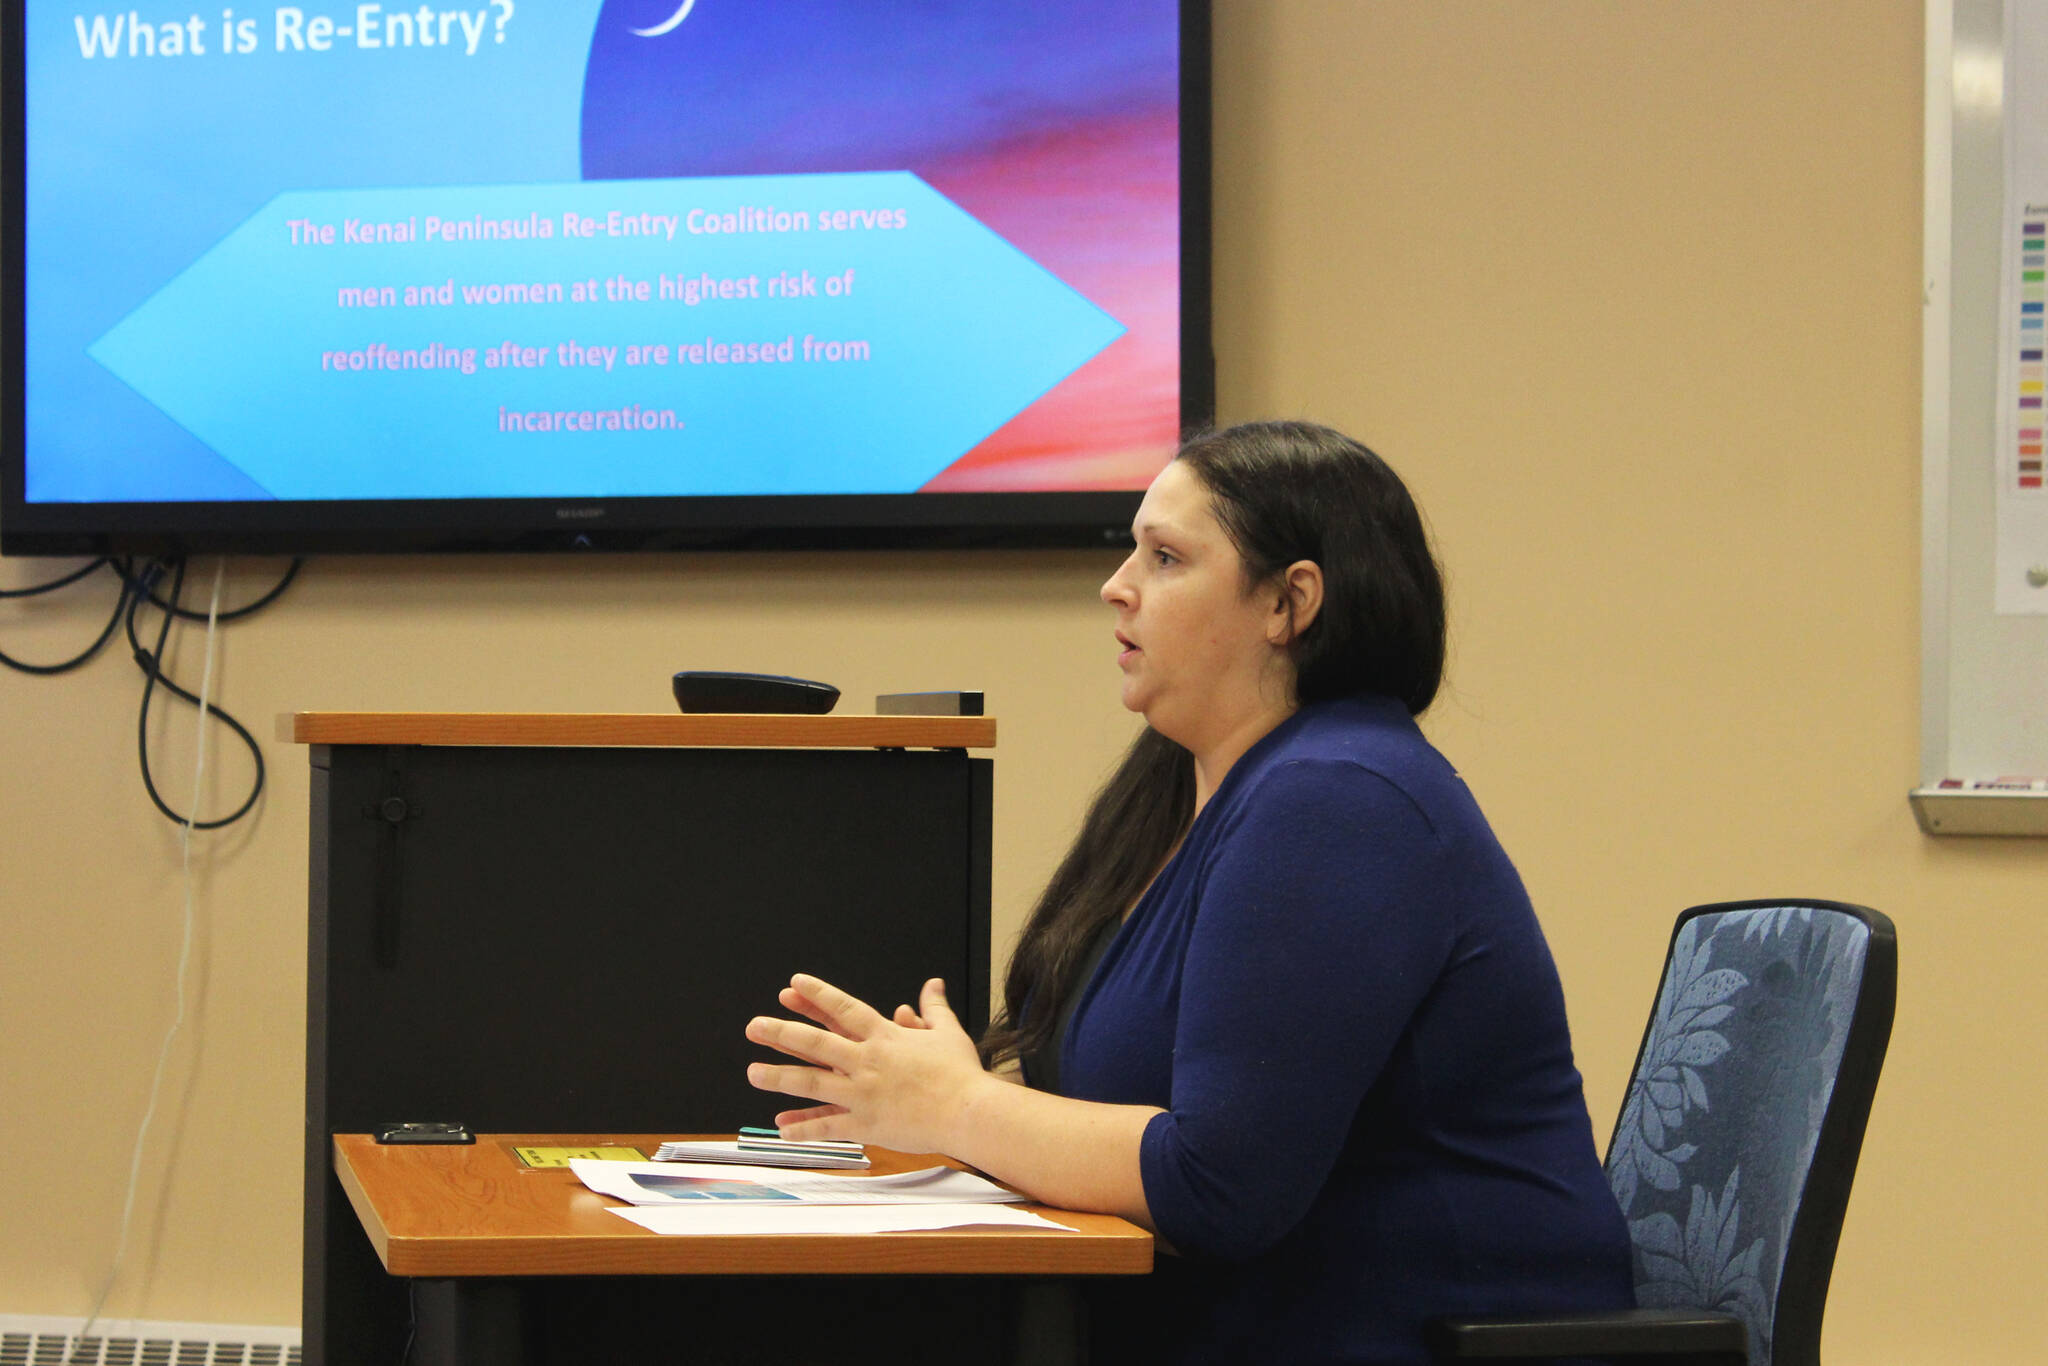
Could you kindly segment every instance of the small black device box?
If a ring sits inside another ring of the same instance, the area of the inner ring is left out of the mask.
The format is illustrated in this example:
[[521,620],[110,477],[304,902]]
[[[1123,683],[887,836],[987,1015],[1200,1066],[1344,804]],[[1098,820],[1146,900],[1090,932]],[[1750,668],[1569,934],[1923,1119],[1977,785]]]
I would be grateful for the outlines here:
[[942,691],[884,694],[876,696],[876,715],[979,716],[984,715],[984,693],[978,691]]

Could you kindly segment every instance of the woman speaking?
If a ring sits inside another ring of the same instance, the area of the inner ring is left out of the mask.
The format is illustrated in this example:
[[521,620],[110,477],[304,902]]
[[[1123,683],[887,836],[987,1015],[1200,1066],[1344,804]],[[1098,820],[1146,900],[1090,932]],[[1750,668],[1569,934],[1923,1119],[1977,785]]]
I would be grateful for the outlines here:
[[797,1061],[749,1068],[754,1086],[816,1102],[776,1117],[785,1137],[854,1139],[956,1157],[1052,1206],[1113,1213],[1152,1228],[1171,1251],[1155,1276],[1092,1291],[1097,1350],[1148,1360],[1423,1363],[1422,1323],[1435,1316],[1626,1307],[1632,1302],[1628,1234],[1598,1164],[1555,968],[1523,886],[1463,782],[1414,724],[1437,692],[1445,654],[1444,591],[1420,516],[1399,477],[1357,441],[1309,423],[1263,423],[1195,438],[1153,482],[1132,525],[1137,547],[1100,591],[1112,611],[1123,702],[1147,721],[1031,916],[1012,958],[1000,1015],[978,1049],[933,981],[891,1016],[802,974],[779,997],[801,1020],[755,1018],[747,1037]]

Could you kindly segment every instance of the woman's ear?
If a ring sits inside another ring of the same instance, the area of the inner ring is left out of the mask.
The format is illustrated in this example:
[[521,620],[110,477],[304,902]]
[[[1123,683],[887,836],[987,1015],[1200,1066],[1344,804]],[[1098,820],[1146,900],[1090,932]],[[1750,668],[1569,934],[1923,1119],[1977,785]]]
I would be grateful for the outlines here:
[[1290,565],[1280,574],[1274,614],[1267,630],[1270,644],[1289,645],[1313,624],[1323,603],[1324,580],[1320,566],[1313,561],[1301,560]]

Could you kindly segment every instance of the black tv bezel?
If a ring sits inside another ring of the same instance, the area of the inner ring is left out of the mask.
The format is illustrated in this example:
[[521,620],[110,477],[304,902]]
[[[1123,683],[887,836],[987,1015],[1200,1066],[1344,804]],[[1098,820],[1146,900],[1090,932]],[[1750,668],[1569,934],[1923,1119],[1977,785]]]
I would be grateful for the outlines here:
[[[35,556],[593,551],[720,549],[856,549],[1086,547],[1123,544],[1143,491],[1012,492],[523,499],[280,500],[122,503],[30,503],[25,499],[24,370],[25,354],[25,0],[0,0],[5,98],[0,117],[0,384],[8,415],[0,428],[0,556]],[[1208,426],[1216,408],[1211,338],[1211,65],[1209,0],[1180,0],[1180,407],[1183,432]]]

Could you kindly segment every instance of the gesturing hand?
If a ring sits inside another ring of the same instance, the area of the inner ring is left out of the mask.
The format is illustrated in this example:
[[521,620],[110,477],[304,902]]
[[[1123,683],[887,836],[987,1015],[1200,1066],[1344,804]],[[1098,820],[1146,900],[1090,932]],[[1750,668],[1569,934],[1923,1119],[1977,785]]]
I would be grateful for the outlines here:
[[946,1152],[948,1130],[978,1087],[994,1079],[982,1069],[975,1046],[945,1000],[943,983],[936,978],[924,983],[917,1011],[899,1005],[892,1020],[862,1001],[817,978],[799,974],[778,994],[782,1006],[823,1026],[758,1016],[747,1025],[746,1038],[812,1065],[751,1063],[747,1080],[757,1088],[822,1102],[812,1107],[782,1112],[775,1117],[784,1137],[852,1139],[915,1152]]

